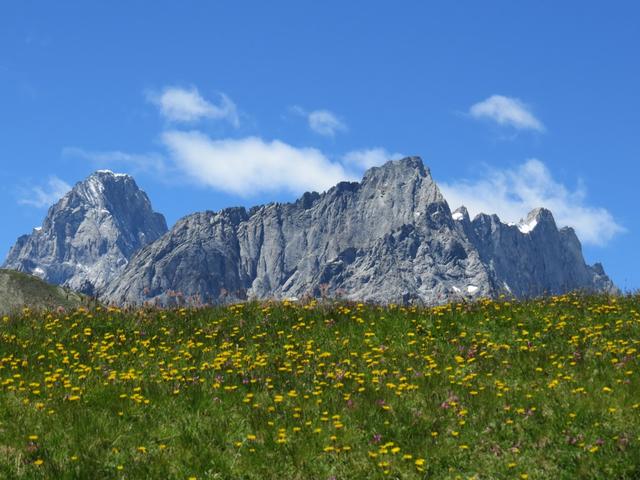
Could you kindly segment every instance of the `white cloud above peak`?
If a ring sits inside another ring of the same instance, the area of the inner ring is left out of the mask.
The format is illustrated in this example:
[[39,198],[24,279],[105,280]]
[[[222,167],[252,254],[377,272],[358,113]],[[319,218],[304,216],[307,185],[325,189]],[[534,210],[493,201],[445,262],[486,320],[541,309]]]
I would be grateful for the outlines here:
[[290,108],[291,112],[302,117],[306,118],[309,128],[314,132],[320,135],[331,137],[335,136],[338,133],[347,131],[348,129],[347,125],[334,113],[325,109],[320,109],[311,111],[307,111],[298,105]]
[[360,170],[365,170],[375,166],[379,166],[390,160],[395,160],[403,158],[405,155],[398,153],[391,153],[383,148],[378,147],[368,149],[354,150],[347,153],[342,157],[343,163],[348,166]]
[[245,197],[261,193],[285,190],[297,194],[308,190],[323,191],[344,180],[355,180],[354,175],[345,169],[340,163],[331,161],[320,151],[314,148],[299,148],[278,140],[266,141],[258,137],[249,137],[238,139],[214,139],[198,131],[189,132],[173,130],[162,133],[162,140],[176,166],[193,181],[212,188]]
[[169,121],[189,123],[204,119],[209,119],[226,120],[237,128],[239,125],[239,117],[236,105],[225,93],[219,93],[219,103],[217,104],[211,102],[204,98],[195,87],[187,88],[173,87],[166,87],[159,93],[151,93],[147,95],[148,99],[159,108],[161,115]]
[[501,170],[488,168],[481,177],[476,179],[456,181],[451,183],[439,182],[439,186],[452,209],[465,205],[472,217],[479,213],[496,213],[502,221],[515,223],[526,217],[527,213],[537,207],[545,207],[552,212],[558,226],[569,226],[574,228],[581,241],[586,244],[603,246],[617,235],[624,232],[625,228],[618,224],[610,212],[604,208],[588,205],[586,200],[587,192],[581,183],[574,191],[554,179],[550,171],[544,163],[536,159],[531,159],[516,167]]
[[315,132],[321,135],[328,136],[334,136],[337,132],[346,131],[346,125],[333,113],[327,110],[316,110],[309,113],[308,117],[309,127]]
[[18,203],[38,208],[43,208],[51,206],[71,190],[71,186],[56,176],[50,176],[46,186],[34,186],[27,189],[23,189],[22,196],[18,201]]
[[544,132],[545,128],[541,121],[535,117],[528,106],[520,100],[516,98],[499,95],[493,95],[488,98],[471,106],[468,113],[473,117],[479,119],[489,119],[503,126],[509,126],[519,130],[531,130],[539,132]]
[[63,157],[76,158],[89,162],[93,167],[98,169],[107,168],[119,169],[124,167],[131,173],[152,173],[161,176],[167,173],[168,168],[165,158],[160,153],[129,153],[116,150],[108,151],[89,151],[81,148],[73,147],[67,147],[62,150]]

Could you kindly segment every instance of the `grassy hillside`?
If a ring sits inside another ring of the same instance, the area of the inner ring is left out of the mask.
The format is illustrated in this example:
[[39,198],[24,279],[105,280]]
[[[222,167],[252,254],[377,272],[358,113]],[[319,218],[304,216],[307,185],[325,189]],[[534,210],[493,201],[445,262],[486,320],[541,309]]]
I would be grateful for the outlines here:
[[86,297],[61,287],[49,284],[34,276],[11,270],[0,269],[0,314],[4,314],[18,311],[25,307],[36,309],[51,309],[61,306],[67,308],[75,308],[87,303]]
[[426,309],[339,304],[332,305],[250,304],[199,310],[78,310],[67,314],[46,313],[4,317],[0,325],[0,478],[249,478],[338,479],[359,478],[512,479],[640,478],[640,384],[639,380],[640,296],[618,298],[565,296],[524,303],[488,301]]

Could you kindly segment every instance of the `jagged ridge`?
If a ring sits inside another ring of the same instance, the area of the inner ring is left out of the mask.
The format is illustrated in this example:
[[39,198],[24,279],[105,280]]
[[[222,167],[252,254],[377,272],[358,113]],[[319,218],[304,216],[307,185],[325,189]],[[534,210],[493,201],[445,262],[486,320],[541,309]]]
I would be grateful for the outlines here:
[[453,213],[419,157],[410,157],[367,170],[361,182],[342,182],[323,194],[307,193],[294,203],[262,205],[251,209],[238,208],[192,214],[180,220],[170,231],[135,255],[122,273],[106,287],[104,298],[110,302],[139,304],[148,301],[165,305],[174,303],[181,295],[205,303],[256,298],[281,298],[325,295],[386,303],[416,301],[430,304],[441,303],[462,295],[485,296],[509,293],[519,297],[561,293],[577,289],[611,291],[616,289],[599,265],[591,267],[585,264],[578,239],[572,229],[557,229],[551,213],[543,209],[534,210],[520,226],[504,225],[497,216],[480,215],[471,221],[465,208]]

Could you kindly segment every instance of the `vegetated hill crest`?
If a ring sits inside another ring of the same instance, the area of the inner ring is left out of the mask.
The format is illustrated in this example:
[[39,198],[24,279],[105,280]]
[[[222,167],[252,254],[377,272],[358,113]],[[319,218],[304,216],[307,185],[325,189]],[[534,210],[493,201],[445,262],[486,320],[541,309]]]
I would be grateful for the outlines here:
[[15,312],[25,307],[33,309],[50,309],[58,307],[71,308],[90,305],[91,300],[87,297],[60,286],[48,284],[39,278],[34,276],[12,270],[0,269],[0,314],[7,314]]

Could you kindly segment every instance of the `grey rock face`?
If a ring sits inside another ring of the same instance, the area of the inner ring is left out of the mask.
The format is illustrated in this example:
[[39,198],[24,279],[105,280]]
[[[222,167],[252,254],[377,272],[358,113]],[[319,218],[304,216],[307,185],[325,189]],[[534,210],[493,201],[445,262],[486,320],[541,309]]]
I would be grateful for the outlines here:
[[537,296],[545,294],[555,295],[577,290],[616,292],[616,288],[600,267],[596,266],[592,267],[585,264],[580,243],[572,228],[565,227],[558,230],[551,212],[543,208],[538,208],[532,211],[518,225],[502,223],[496,215],[480,214],[471,222],[465,210],[458,210],[458,227],[470,240],[479,252],[481,260],[490,272],[494,289],[520,298]]
[[185,296],[195,302],[214,303],[252,298],[284,298],[325,295],[350,299],[400,303],[415,302],[434,304],[461,297],[490,296],[505,292],[521,297],[575,290],[611,290],[615,288],[600,266],[589,267],[584,262],[579,241],[571,229],[557,229],[550,212],[542,209],[533,211],[520,225],[505,225],[496,216],[480,215],[471,221],[465,208],[452,212],[419,157],[410,157],[367,170],[361,183],[342,182],[324,193],[306,193],[295,203],[263,205],[247,211],[242,207],[194,214],[183,218],[167,233],[135,254],[125,269],[106,286],[103,298],[109,302],[133,304],[153,302],[169,306]]
[[101,293],[107,284],[118,277],[134,253],[143,246],[155,241],[168,230],[163,215],[153,212],[148,196],[138,188],[133,178],[126,175],[103,170],[94,173],[85,180],[76,184],[63,198],[50,208],[42,226],[27,235],[21,236],[8,254],[4,267],[35,275],[50,283],[61,285],[92,295]]

